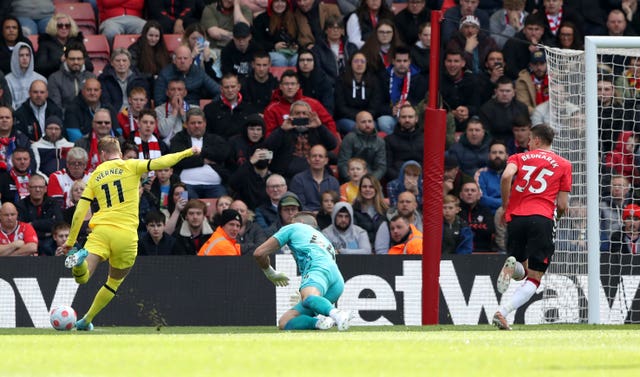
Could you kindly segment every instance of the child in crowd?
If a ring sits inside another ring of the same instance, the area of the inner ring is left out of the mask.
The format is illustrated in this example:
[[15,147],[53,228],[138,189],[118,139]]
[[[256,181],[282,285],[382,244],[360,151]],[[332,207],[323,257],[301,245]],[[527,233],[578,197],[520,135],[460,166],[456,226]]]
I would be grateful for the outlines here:
[[471,254],[473,246],[473,234],[470,228],[465,221],[458,216],[460,209],[460,200],[456,197],[452,195],[445,195],[443,203],[443,213],[444,221],[443,228],[442,251],[442,255],[449,254]]
[[333,209],[334,205],[340,200],[338,193],[333,190],[326,190],[321,195],[321,208],[316,215],[316,220],[318,224],[319,229],[323,229],[333,224],[331,216]]
[[413,193],[416,198],[419,208],[422,208],[422,167],[417,161],[409,160],[404,163],[401,167],[399,177],[387,183],[387,194],[392,207],[396,207],[399,194],[406,191]]
[[146,232],[141,235],[138,242],[138,255],[171,255],[175,242],[175,238],[165,232],[166,218],[163,213],[154,210],[146,214],[145,218],[146,228]]
[[126,141],[121,144],[122,158],[124,160],[133,159],[137,159],[138,157],[138,147],[134,142],[130,141]]
[[348,159],[347,167],[350,180],[340,186],[340,201],[345,201],[352,204],[358,194],[360,182],[360,180],[364,175],[368,173],[366,160],[356,157]]
[[120,112],[117,115],[117,120],[122,130],[122,136],[126,139],[132,138],[136,131],[138,131],[141,111],[146,108],[148,100],[147,91],[141,87],[133,87],[128,96],[128,106],[122,108]]
[[173,176],[173,168],[165,168],[167,169],[156,170],[154,176],[151,186],[151,191],[158,199],[158,204],[160,209],[168,211],[169,195],[172,184],[177,183],[177,178]]
[[57,248],[63,245],[66,241],[69,235],[70,229],[70,225],[67,223],[62,221],[54,224],[51,231],[52,237],[47,239],[39,245],[39,255],[44,256],[59,256],[56,253]]

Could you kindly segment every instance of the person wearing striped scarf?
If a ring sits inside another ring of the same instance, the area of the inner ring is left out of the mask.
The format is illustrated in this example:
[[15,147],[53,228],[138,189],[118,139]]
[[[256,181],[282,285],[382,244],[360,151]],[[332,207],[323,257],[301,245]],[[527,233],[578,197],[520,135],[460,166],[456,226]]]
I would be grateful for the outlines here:
[[132,139],[138,147],[138,158],[143,159],[152,159],[157,158],[169,152],[169,147],[162,141],[157,138],[157,116],[155,110],[151,109],[144,109],[140,111],[138,123],[138,130],[132,134]]

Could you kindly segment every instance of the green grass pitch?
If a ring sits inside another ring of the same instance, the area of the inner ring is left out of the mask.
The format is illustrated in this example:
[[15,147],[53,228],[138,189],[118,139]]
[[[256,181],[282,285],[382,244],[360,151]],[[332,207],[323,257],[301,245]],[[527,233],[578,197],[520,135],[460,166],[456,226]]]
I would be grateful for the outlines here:
[[19,328],[15,329],[0,329],[0,375],[4,377],[19,376],[172,376],[332,376],[507,376],[511,377],[532,376],[640,376],[640,325],[608,326],[574,325],[514,326],[514,332],[499,331],[487,325],[474,326],[376,327],[353,327],[346,332],[328,331],[282,332],[266,327],[164,327],[160,328],[100,327],[90,333],[60,332],[50,329]]

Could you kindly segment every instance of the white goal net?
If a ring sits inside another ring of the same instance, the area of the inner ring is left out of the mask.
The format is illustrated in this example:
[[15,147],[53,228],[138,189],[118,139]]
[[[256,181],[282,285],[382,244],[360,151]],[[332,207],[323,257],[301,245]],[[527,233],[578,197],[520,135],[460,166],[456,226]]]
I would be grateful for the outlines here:
[[[640,207],[637,214],[639,221],[634,221],[634,195],[640,198],[640,133],[640,124],[636,131],[635,120],[640,118],[640,57],[640,39],[635,37],[638,48],[621,48],[620,41],[595,37],[598,43],[589,45],[586,52],[547,48],[550,99],[549,106],[549,123],[557,133],[552,149],[573,163],[573,186],[568,214],[559,221],[556,237],[556,253],[547,275],[540,286],[542,317],[538,323],[603,323],[612,324],[640,322],[638,287],[640,280],[640,253]],[[588,36],[587,44],[594,39]]]

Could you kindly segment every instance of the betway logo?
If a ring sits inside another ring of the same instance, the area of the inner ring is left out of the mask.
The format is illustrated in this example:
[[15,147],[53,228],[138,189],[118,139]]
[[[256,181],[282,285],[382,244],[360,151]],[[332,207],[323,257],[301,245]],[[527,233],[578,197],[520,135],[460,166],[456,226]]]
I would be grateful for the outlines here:
[[[355,310],[357,315],[353,325],[390,325],[394,324],[383,315],[374,321],[364,321],[358,313],[366,311],[382,311],[397,312],[396,292],[402,292],[402,300],[404,325],[421,325],[421,261],[405,260],[402,275],[394,277],[394,281],[390,282],[377,275],[358,275],[345,281],[345,290],[338,303],[339,307]],[[440,288],[449,310],[449,315],[453,324],[462,325],[478,324],[483,311],[486,318],[491,318],[502,301],[509,300],[519,283],[513,283],[499,301],[494,283],[488,275],[478,275],[464,278],[474,279],[469,292],[464,292],[452,261],[445,260],[440,262]],[[579,302],[586,299],[588,292],[587,275],[576,276],[575,280],[563,275],[549,274],[543,278],[538,294],[544,289],[555,293],[549,297],[535,301],[528,306],[525,313],[525,324],[541,324],[548,323],[544,313],[551,311],[558,314],[548,322],[577,322],[581,320]],[[607,324],[616,324],[623,323],[631,307],[633,298],[640,284],[640,276],[623,276],[610,305],[603,289],[599,286],[600,316],[601,322]],[[300,277],[296,275],[296,265],[292,257],[287,255],[277,255],[277,269],[287,274],[291,278],[289,287],[276,288],[276,320],[293,305],[292,300],[300,284]],[[361,298],[360,295],[363,290],[373,291],[373,298]],[[508,319],[513,322],[514,312]]]
[[51,305],[48,307],[45,302],[38,282],[36,278],[14,278],[13,281],[16,291],[8,281],[0,279],[0,328],[11,328],[16,327],[16,292],[24,304],[35,328],[46,328],[51,327],[49,320],[49,312],[51,308],[61,305],[71,305],[74,299],[78,287],[73,278],[60,278]]

